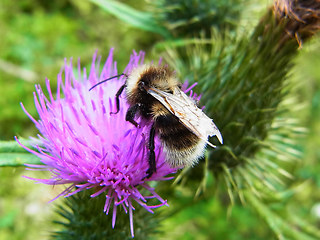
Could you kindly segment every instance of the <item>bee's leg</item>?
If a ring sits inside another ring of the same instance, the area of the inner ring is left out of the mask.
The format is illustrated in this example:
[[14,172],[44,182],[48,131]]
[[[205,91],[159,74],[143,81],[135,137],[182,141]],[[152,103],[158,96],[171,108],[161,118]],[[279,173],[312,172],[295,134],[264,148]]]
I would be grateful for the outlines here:
[[149,147],[149,168],[146,173],[148,173],[147,174],[146,178],[150,178],[154,172],[156,172],[155,152],[154,150],[155,148],[154,142],[155,134],[155,124],[154,122],[150,130],[149,139],[149,144],[148,149]]
[[119,98],[123,91],[126,86],[126,84],[123,84],[119,89],[116,94],[116,103],[117,111],[115,112],[110,112],[110,114],[117,114],[119,112],[120,108],[120,102]]
[[126,115],[126,121],[128,121],[134,125],[136,126],[134,127],[138,127],[138,123],[134,120],[134,118],[141,105],[139,102],[138,104],[136,104],[130,107],[127,112]]

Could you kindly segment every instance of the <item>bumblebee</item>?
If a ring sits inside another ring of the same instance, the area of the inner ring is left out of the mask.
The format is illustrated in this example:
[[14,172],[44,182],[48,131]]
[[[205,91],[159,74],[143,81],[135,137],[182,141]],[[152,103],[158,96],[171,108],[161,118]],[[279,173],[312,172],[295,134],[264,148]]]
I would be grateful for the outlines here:
[[[116,94],[116,104],[117,110],[111,114],[119,113],[120,106],[119,97],[125,89],[126,95],[126,99],[130,107],[127,111],[126,116],[126,121],[128,121],[137,127],[139,126],[135,119],[137,115],[148,121],[153,122],[150,130],[148,147],[149,149],[149,168],[146,173],[149,179],[156,170],[154,137],[157,133],[160,139],[166,154],[166,162],[172,167],[178,167],[191,166],[197,163],[199,158],[203,156],[207,144],[212,147],[216,147],[207,141],[209,136],[216,136],[222,145],[223,140],[220,132],[211,119],[196,105],[195,101],[184,93],[181,89],[181,85],[175,75],[174,71],[167,66],[143,65],[132,70],[129,75],[121,74],[117,76],[125,75],[127,79],[124,85],[122,85]],[[107,79],[93,86],[90,90],[99,84],[108,80]]]

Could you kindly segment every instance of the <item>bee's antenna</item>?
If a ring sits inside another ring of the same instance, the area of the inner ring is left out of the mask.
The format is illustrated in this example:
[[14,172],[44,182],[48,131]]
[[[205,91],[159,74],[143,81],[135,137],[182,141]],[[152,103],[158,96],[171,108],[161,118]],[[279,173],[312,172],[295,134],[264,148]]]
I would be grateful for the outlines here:
[[92,86],[89,90],[90,91],[97,86],[105,82],[118,77],[122,76],[126,76],[128,79],[128,75],[124,73],[120,74],[109,78],[107,79],[105,79]]

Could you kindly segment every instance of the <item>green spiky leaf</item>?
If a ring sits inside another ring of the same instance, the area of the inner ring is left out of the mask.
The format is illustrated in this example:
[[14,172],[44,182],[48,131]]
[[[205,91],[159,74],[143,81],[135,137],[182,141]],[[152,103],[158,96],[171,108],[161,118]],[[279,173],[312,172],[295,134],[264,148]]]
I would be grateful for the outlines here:
[[[3,167],[8,166],[13,167],[24,166],[24,164],[42,164],[39,158],[34,155],[29,153],[25,150],[15,141],[0,141],[0,167]],[[21,140],[21,143],[25,145],[27,147],[32,148],[30,141],[26,140]]]
[[6,166],[15,167],[23,166],[26,164],[42,164],[39,159],[39,158],[32,154],[28,153],[0,153],[0,167],[8,167]]
[[170,33],[163,27],[158,23],[151,13],[139,11],[134,9],[123,3],[117,1],[109,0],[89,0],[102,8],[109,13],[117,17],[128,24],[138,28],[144,30],[159,34],[166,38],[170,38]]

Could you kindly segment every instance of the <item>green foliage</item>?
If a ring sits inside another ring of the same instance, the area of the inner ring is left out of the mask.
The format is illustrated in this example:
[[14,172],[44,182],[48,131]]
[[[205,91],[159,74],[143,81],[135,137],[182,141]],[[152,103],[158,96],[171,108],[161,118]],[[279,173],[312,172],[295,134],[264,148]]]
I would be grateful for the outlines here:
[[120,2],[111,0],[90,0],[111,14],[116,16],[123,21],[135,27],[148,31],[160,34],[165,37],[169,37],[170,33],[163,27],[157,23],[156,19],[153,17],[152,13],[138,11]]
[[172,32],[175,37],[182,37],[182,38],[199,36],[201,32],[205,37],[210,37],[213,28],[221,32],[228,30],[232,30],[236,29],[242,8],[243,0],[220,0],[216,1],[204,0],[206,1],[198,0],[189,0],[185,1],[181,0],[161,0],[154,3],[157,10],[159,21],[163,24]]
[[[24,166],[24,164],[42,164],[39,159],[39,158],[34,155],[32,155],[22,148],[21,147],[16,141],[0,141],[0,167],[9,166],[13,167]],[[32,149],[33,148],[31,145],[31,141],[21,140],[19,141],[25,146]]]
[[272,233],[268,229],[262,219],[257,219],[253,211],[247,208],[245,209],[240,206],[235,206],[228,217],[226,213],[227,205],[217,198],[207,197],[193,203],[184,207],[183,211],[179,211],[175,216],[167,219],[161,228],[170,233],[166,235],[166,239],[175,240],[195,239],[195,235],[198,240],[211,239],[221,239],[236,240],[245,238],[258,240],[267,239],[272,239]]
[[[30,106],[33,104],[33,100],[30,96],[30,92],[34,91],[31,82],[26,82],[19,80],[13,80],[6,74],[0,73],[1,76],[0,79],[1,88],[0,92],[1,96],[3,96],[0,100],[1,109],[0,112],[0,140],[8,139],[12,140],[14,135],[18,134],[24,130],[28,133],[28,128],[32,129],[29,119],[25,117],[25,115],[21,109],[19,102],[23,99],[27,99],[24,102],[25,105]],[[35,115],[35,110],[30,112]],[[33,132],[30,129],[29,132]]]
[[29,153],[11,153],[13,154],[7,153],[0,153],[0,167],[6,166],[15,167],[24,166],[24,164],[43,164],[38,160],[40,159],[34,156]]
[[[52,219],[53,216],[51,208],[54,206],[47,203],[57,193],[50,194],[50,188],[33,183],[21,177],[27,173],[23,168],[1,167],[0,170],[1,183],[0,192],[1,197],[0,208],[0,239],[24,240],[41,239],[48,239],[49,231],[53,231],[53,224],[47,219]],[[44,175],[37,171],[37,173],[27,174],[31,176],[40,178]]]

